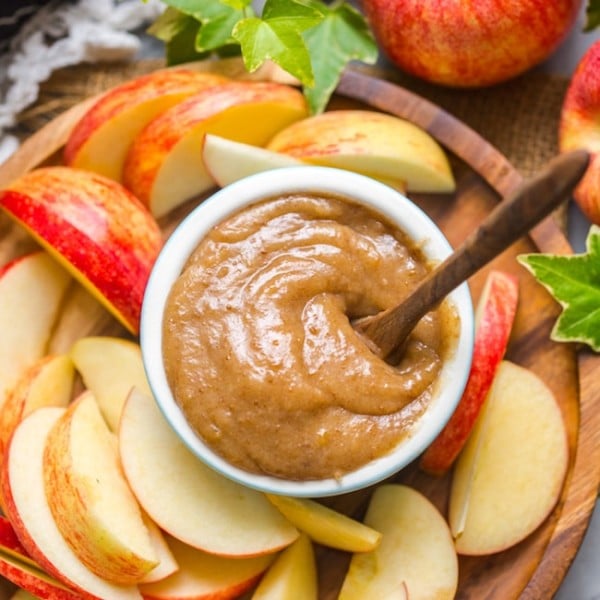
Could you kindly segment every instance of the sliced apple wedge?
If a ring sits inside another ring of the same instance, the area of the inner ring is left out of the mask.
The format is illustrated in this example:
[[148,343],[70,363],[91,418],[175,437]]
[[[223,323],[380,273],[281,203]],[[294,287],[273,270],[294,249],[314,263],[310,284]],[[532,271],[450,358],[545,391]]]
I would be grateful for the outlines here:
[[135,584],[159,563],[151,543],[148,530],[143,521],[140,508],[120,470],[116,440],[106,425],[92,393],[87,390],[73,402],[49,433],[44,456],[44,478],[47,501],[58,528],[73,551],[92,572],[109,581],[121,584]]
[[458,553],[470,555],[488,554],[506,549],[524,539],[540,525],[552,510],[559,498],[568,464],[568,446],[564,422],[559,408],[552,392],[532,371],[504,360],[500,365],[482,411],[470,438],[455,466],[449,502],[449,521]]
[[423,470],[433,475],[442,475],[450,469],[470,435],[487,394],[491,386],[497,369],[505,354],[509,342],[518,303],[519,289],[518,279],[514,276],[494,269],[487,277],[477,306],[475,318],[475,336],[471,368],[464,392],[454,413],[442,431],[421,457],[420,466]]
[[178,571],[179,565],[173,554],[171,549],[159,527],[142,511],[142,518],[144,523],[148,530],[151,545],[158,560],[158,564],[141,579],[139,583],[153,583],[164,579]]
[[[106,308],[96,297],[77,281],[74,280],[68,290],[62,306],[60,314],[52,333],[48,346],[48,353],[55,354],[66,354],[75,342],[82,337],[91,334],[92,332],[104,330],[109,325],[114,328],[114,319]],[[123,329],[123,335],[127,331]]]
[[150,210],[157,217],[161,217],[186,200],[201,194],[216,185],[202,163],[202,146],[204,135],[210,133],[234,140],[261,146],[267,143],[274,133],[307,114],[306,104],[300,91],[286,85],[268,82],[237,81],[223,84],[206,90],[173,107],[149,123],[135,139],[128,153],[123,170],[123,182]]
[[79,593],[86,599],[109,598],[113,600],[138,600],[142,597],[136,586],[118,586],[110,583],[91,572],[79,559],[66,542],[54,519],[46,498],[43,467],[44,452],[49,432],[65,413],[66,409],[55,407],[42,407],[33,412],[17,426],[9,444],[5,461],[2,469],[1,482],[2,493],[6,503],[6,513],[26,551],[46,572]]
[[5,402],[8,394],[24,370],[45,354],[47,345],[63,299],[71,278],[50,256],[40,251],[26,255],[7,264],[0,271],[0,347],[0,410]]
[[381,534],[368,526],[313,500],[268,494],[268,498],[292,524],[305,533],[315,542],[334,548],[351,552],[362,552],[374,550],[381,541]]
[[226,600],[238,598],[255,584],[273,560],[273,554],[250,558],[235,558],[223,557],[207,553],[192,547],[172,537],[168,537],[167,541],[179,566],[178,571],[164,580],[151,584],[139,585],[145,600]]
[[453,600],[458,586],[458,560],[451,534],[445,519],[434,505],[420,492],[404,485],[389,484],[378,487],[374,492],[365,516],[365,523],[382,532],[382,540],[377,549],[369,553],[353,554],[338,600],[363,600],[367,598],[434,598],[438,600]]
[[107,91],[98,100],[74,127],[65,146],[64,157],[66,165],[96,172],[118,181],[121,181],[122,169],[128,149],[136,135],[142,130],[145,125],[158,115],[171,107],[203,89],[228,81],[225,77],[216,74],[195,72],[189,69],[180,68],[158,71],[132,79]]
[[208,173],[218,186],[223,187],[244,177],[263,171],[284,167],[306,164],[302,161],[285,154],[274,152],[258,146],[236,141],[207,133],[204,139],[202,151],[202,160]]
[[4,452],[13,431],[21,420],[37,408],[44,406],[53,406],[66,407],[71,400],[74,378],[74,365],[67,355],[48,355],[39,359],[23,372],[12,391],[9,395],[0,413],[0,463],[4,458]]
[[123,409],[119,432],[119,448],[124,471],[130,485],[143,508],[159,527],[185,543],[211,553],[228,556],[247,557],[270,553],[285,547],[296,539],[298,532],[262,494],[227,479],[206,466],[192,454],[170,427],[152,398],[136,389],[130,393]]
[[140,348],[137,343],[119,338],[107,336],[88,336],[80,339],[74,343],[70,350],[69,354],[82,378],[85,385],[94,395],[102,413],[112,431],[117,431],[123,405],[129,393],[134,386],[140,389],[143,393],[150,394],[142,360]]
[[[162,244],[162,234],[157,224],[145,208],[120,184],[97,174],[68,167],[57,166],[39,168],[25,174],[0,192],[0,206],[23,227],[83,285],[94,294],[115,317],[131,332],[137,333],[143,295],[148,277]],[[28,296],[47,300],[37,285],[30,294],[19,296],[19,307]],[[21,330],[19,336],[26,337]]]
[[275,135],[265,147],[269,150],[286,154],[313,164],[335,167],[355,171],[392,184],[398,180],[400,186],[405,185],[408,192],[448,193],[455,190],[455,181],[446,155],[436,140],[422,129],[410,122],[388,114],[362,110],[334,110],[307,118],[292,124]]
[[252,600],[295,600],[299,599],[306,600],[317,600],[318,596],[317,583],[317,573],[314,553],[311,541],[305,534],[301,534],[298,539],[278,556],[258,585],[252,596]]

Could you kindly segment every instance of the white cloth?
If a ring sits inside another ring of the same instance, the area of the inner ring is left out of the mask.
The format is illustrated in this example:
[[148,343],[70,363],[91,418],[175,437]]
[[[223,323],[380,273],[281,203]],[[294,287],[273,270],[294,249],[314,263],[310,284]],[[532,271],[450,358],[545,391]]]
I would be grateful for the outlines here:
[[165,6],[158,0],[78,0],[74,3],[51,3],[43,7],[30,18],[11,42],[8,53],[0,56],[0,164],[18,147],[16,138],[6,133],[9,128],[15,125],[17,114],[37,100],[40,83],[48,79],[54,70],[84,62],[101,62],[133,59],[140,48],[139,38],[129,32],[149,23],[159,16]]

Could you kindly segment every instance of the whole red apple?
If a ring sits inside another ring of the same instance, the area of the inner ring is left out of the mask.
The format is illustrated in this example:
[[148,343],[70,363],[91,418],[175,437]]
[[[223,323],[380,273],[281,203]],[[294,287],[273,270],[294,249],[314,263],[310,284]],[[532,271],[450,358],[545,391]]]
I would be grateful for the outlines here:
[[595,224],[600,224],[600,40],[598,40],[588,50],[580,61],[573,75],[563,102],[559,128],[559,145],[561,151],[568,151],[575,148],[586,148],[591,154],[590,165],[574,193],[574,198],[586,216]]
[[406,72],[432,82],[459,87],[481,87],[501,82],[520,74],[547,58],[565,37],[573,25],[581,5],[581,0],[362,0],[363,9],[379,45],[392,62]]

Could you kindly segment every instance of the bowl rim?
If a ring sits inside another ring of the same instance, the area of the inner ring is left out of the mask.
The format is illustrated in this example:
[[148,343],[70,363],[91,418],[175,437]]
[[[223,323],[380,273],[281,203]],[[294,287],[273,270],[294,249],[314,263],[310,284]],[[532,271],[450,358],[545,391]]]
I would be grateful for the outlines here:
[[294,481],[246,471],[229,463],[205,444],[188,423],[172,395],[162,361],[162,323],[165,304],[172,285],[181,272],[186,261],[199,242],[213,226],[247,206],[269,197],[300,192],[323,193],[343,197],[366,205],[390,219],[421,247],[426,257],[435,262],[441,261],[452,252],[452,247],[436,224],[425,212],[399,191],[370,177],[338,168],[302,165],[281,168],[251,175],[220,189],[193,209],[181,222],[166,241],[154,265],[147,283],[141,312],[140,341],[143,362],[151,392],[166,420],[190,451],[207,465],[231,480],[262,492],[299,497],[318,497],[338,495],[371,486],[395,474],[418,457],[440,432],[451,416],[462,395],[470,369],[474,337],[474,313],[470,291],[466,281],[449,294],[448,298],[460,316],[459,335],[452,355],[444,363],[437,385],[438,390],[428,408],[418,420],[415,430],[388,453],[339,478]]

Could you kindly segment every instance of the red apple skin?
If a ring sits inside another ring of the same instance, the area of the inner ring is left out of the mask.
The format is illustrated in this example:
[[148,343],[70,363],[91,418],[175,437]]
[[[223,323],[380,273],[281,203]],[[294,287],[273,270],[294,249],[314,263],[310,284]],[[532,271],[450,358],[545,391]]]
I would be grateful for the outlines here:
[[596,224],[600,224],[600,40],[597,40],[587,51],[578,64],[573,74],[562,105],[559,127],[559,146],[561,151],[565,152],[578,148],[584,148],[590,152],[590,165],[574,192],[573,197],[589,220]]
[[[192,129],[204,121],[234,106],[262,101],[287,103],[298,106],[299,110],[306,110],[305,102],[300,92],[288,86],[271,82],[253,82],[233,81],[200,92],[173,107],[149,123],[136,138],[130,148],[123,169],[123,184],[137,196],[145,206],[150,206],[150,196],[153,183],[164,159],[172,148]],[[198,156],[201,157],[202,148],[198,147]]]
[[29,559],[29,555],[21,543],[9,519],[2,515],[0,515],[0,548],[8,550],[25,557]]
[[132,333],[138,333],[142,299],[148,277],[163,242],[162,235],[155,220],[133,195],[118,183],[99,175],[83,170],[59,166],[36,169],[26,174],[0,192],[0,206],[19,222],[51,253],[63,263],[82,284],[89,288]]
[[449,470],[466,442],[491,386],[497,369],[506,352],[518,304],[518,279],[513,275],[499,271],[490,271],[477,311],[476,328],[471,369],[463,395],[454,413],[444,428],[420,458],[420,468],[429,474],[440,476]]
[[69,166],[77,166],[78,156],[84,145],[93,133],[116,116],[134,110],[138,106],[156,98],[161,98],[163,102],[159,111],[175,104],[207,87],[227,81],[227,78],[217,74],[198,72],[184,68],[161,70],[135,78],[111,89],[101,96],[98,100],[74,127],[68,139],[63,152],[64,163]]
[[363,0],[362,6],[378,44],[391,61],[407,73],[432,82],[459,87],[482,87],[502,82],[520,74],[547,58],[561,43],[573,26],[582,0],[494,0],[476,1],[438,0]]
[[0,556],[0,575],[17,586],[29,592],[37,598],[44,600],[81,600],[82,596],[65,588],[59,582],[53,583],[48,575],[48,579],[43,579],[37,574],[35,569],[26,565],[22,565],[8,557],[4,557]]
[[49,581],[40,579],[31,567],[31,565],[41,571],[41,567],[31,558],[20,542],[9,520],[5,517],[0,515],[0,549],[10,556],[0,556],[0,576],[4,577],[16,585],[30,592],[40,599],[53,600],[68,600],[81,599],[80,595],[63,588],[57,581],[55,585]]

